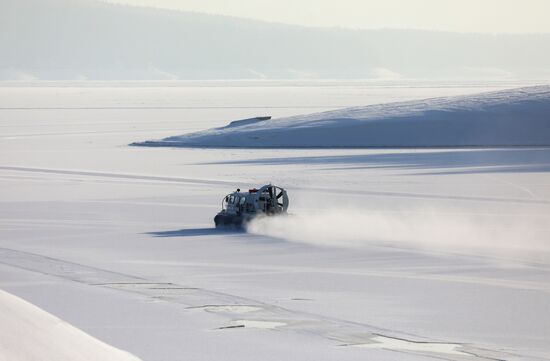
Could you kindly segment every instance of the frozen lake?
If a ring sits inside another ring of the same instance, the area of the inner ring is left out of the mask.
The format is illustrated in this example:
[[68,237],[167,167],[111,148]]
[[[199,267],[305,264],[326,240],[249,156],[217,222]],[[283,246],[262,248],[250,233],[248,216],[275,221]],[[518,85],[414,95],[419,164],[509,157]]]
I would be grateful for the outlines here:
[[[0,288],[33,304],[106,343],[145,360],[217,359],[232,360],[365,360],[461,360],[514,359],[550,360],[550,148],[377,150],[369,149],[247,149],[187,149],[128,147],[131,142],[162,138],[226,124],[232,120],[267,115],[280,117],[360,105],[506,89],[526,84],[378,84],[327,82],[178,82],[170,83],[94,83],[4,84],[0,89]],[[254,224],[249,233],[214,231],[212,220],[225,193],[271,182],[289,189],[291,218]]]

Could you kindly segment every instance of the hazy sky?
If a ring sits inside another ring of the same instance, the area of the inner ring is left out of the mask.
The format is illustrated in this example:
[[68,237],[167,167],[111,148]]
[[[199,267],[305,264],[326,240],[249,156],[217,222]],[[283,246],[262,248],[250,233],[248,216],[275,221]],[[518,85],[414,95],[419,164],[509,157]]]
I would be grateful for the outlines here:
[[354,28],[408,28],[465,32],[504,33],[550,33],[550,0],[233,0],[103,0],[105,1],[219,14],[310,26],[338,26]]

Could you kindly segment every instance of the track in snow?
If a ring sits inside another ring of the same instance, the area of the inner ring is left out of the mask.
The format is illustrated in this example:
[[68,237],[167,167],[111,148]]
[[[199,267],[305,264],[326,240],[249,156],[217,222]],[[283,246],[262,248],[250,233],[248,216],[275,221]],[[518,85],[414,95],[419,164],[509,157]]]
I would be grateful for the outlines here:
[[500,360],[519,356],[459,343],[452,343],[426,339],[421,336],[406,334],[393,330],[384,329],[371,325],[295,311],[250,299],[210,290],[151,280],[35,254],[6,248],[0,248],[0,263],[21,269],[61,278],[95,287],[102,287],[117,291],[134,293],[149,298],[183,305],[189,310],[202,310],[218,314],[230,320],[227,324],[220,326],[220,329],[249,328],[275,328],[281,331],[296,332],[304,332],[335,341],[341,346],[373,348],[383,348],[396,351],[430,356],[438,359],[459,361],[466,360]]

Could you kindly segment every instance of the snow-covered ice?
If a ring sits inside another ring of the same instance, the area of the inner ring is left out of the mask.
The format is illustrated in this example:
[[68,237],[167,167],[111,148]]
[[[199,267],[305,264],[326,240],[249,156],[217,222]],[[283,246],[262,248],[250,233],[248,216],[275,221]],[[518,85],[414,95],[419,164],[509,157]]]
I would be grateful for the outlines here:
[[227,126],[178,136],[173,136],[157,141],[148,141],[133,143],[137,145],[153,146],[244,147],[445,147],[460,146],[533,146],[550,145],[550,86],[535,86],[480,94],[446,97],[355,107],[265,121],[255,121],[251,119],[231,123]]
[[[246,119],[265,114],[280,118],[361,104],[376,104],[500,90],[511,86],[405,87],[312,84],[308,86],[220,84],[193,85],[119,84],[85,86],[67,83],[42,86],[0,86],[0,289],[26,301],[110,346],[146,360],[368,360],[550,360],[550,327],[550,151],[549,147],[453,149],[226,149],[127,147],[130,142],[224,126],[228,119]],[[249,233],[213,230],[213,220],[223,196],[239,187],[257,186],[269,182],[284,186],[289,191],[291,218],[255,224]],[[0,337],[0,351],[7,341]]]

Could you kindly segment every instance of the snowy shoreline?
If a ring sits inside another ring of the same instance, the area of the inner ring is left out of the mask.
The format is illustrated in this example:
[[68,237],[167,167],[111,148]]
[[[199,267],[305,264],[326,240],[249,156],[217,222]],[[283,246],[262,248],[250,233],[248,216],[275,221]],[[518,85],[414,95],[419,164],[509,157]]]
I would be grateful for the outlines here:
[[356,149],[375,150],[428,150],[432,149],[436,150],[453,149],[460,150],[497,149],[536,149],[540,148],[545,149],[550,148],[550,144],[518,145],[455,145],[427,146],[394,146],[392,145],[384,146],[301,146],[297,145],[293,146],[266,146],[256,145],[243,147],[238,145],[228,145],[224,146],[212,145],[196,145],[182,144],[178,142],[172,142],[160,140],[158,141],[147,141],[130,143],[129,146],[142,147],[161,147],[184,148],[211,149],[240,149],[244,148],[249,149],[283,149],[290,150],[294,149],[301,150],[316,150],[331,149],[352,150]]
[[269,120],[257,120],[253,118],[231,122],[227,126],[155,140],[131,143],[135,146],[219,148],[441,148],[518,147],[537,147],[550,145],[550,86],[536,86],[463,96],[446,97],[363,106]]

